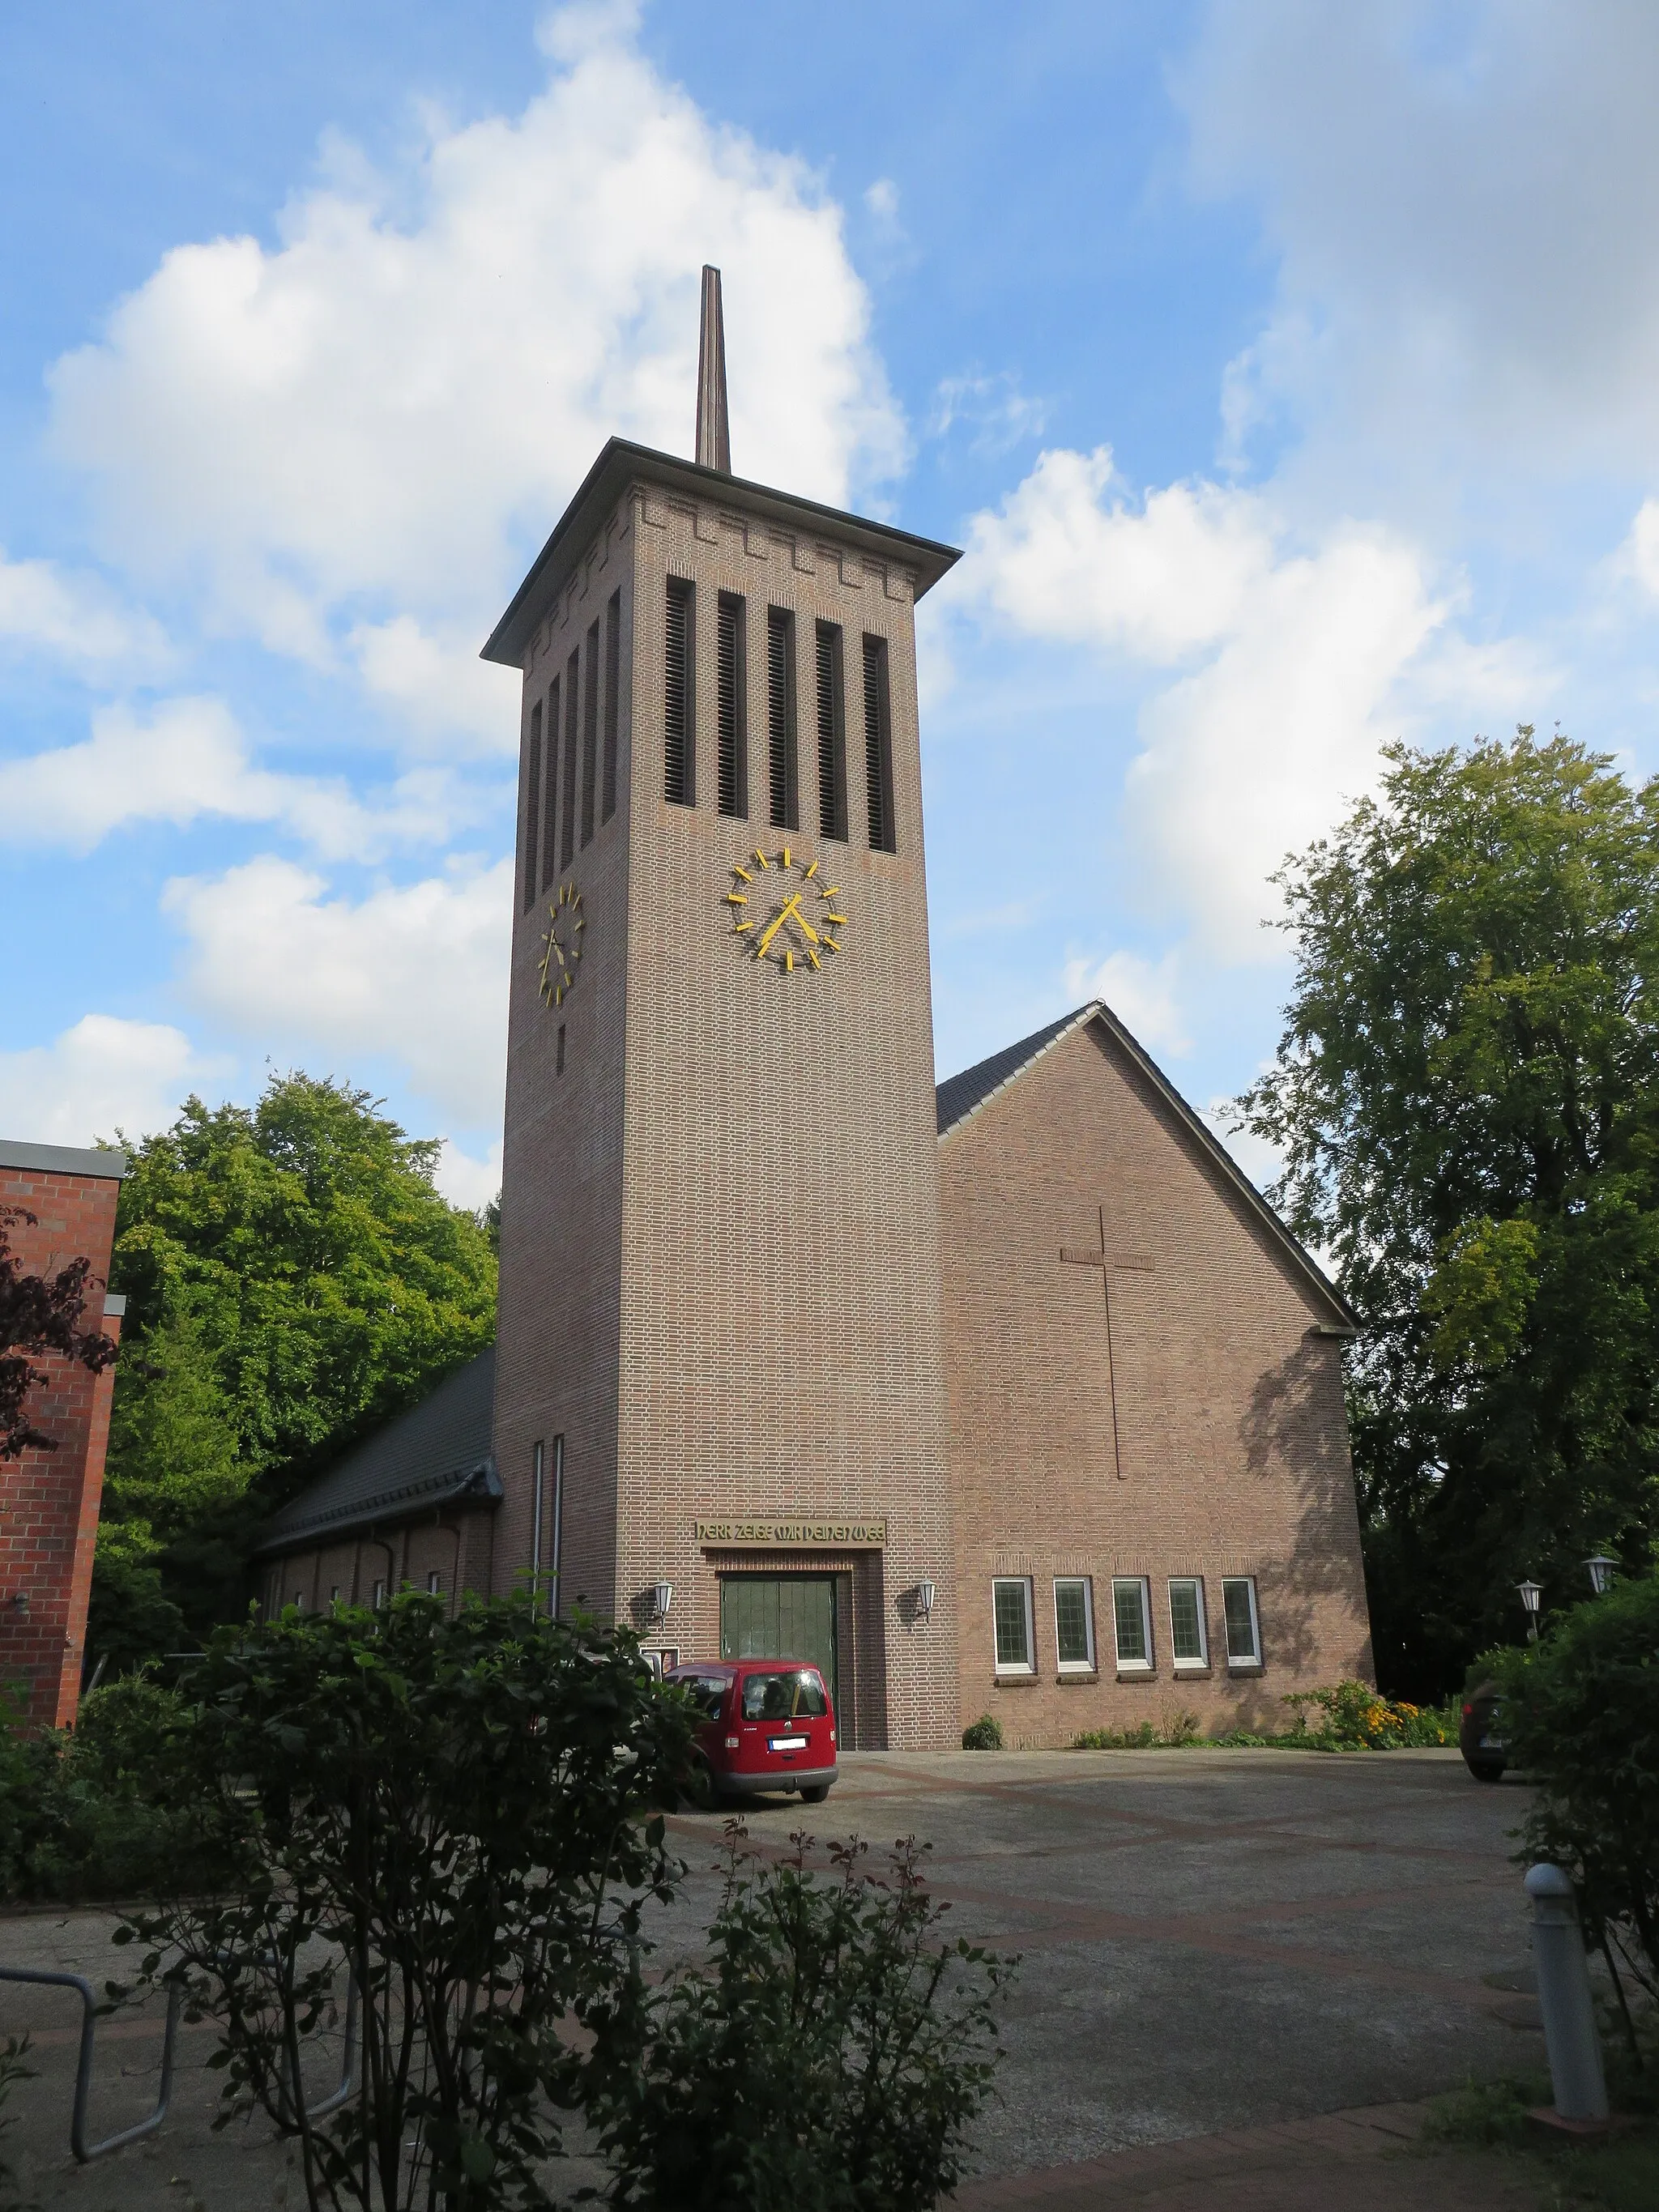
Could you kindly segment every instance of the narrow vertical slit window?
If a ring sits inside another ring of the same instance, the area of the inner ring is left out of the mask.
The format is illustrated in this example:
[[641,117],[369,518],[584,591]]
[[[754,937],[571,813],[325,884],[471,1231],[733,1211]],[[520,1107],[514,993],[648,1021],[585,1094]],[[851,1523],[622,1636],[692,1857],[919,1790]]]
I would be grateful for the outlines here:
[[541,704],[538,702],[532,709],[526,766],[523,841],[523,908],[527,912],[533,902],[537,886],[538,836],[539,817],[543,743]]
[[556,1074],[562,1074],[566,1063],[566,1024],[559,1024],[556,1033]]
[[826,838],[845,841],[848,833],[847,813],[842,635],[840,626],[820,621],[816,624],[817,703],[820,832]]
[[869,846],[872,850],[896,852],[888,650],[885,639],[866,634],[863,639],[863,691]]
[[565,701],[562,807],[561,866],[568,866],[574,858],[577,793],[578,719],[580,657],[579,649],[569,653],[564,678]]
[[620,589],[611,595],[605,615],[605,654],[601,822],[611,820],[617,805],[620,672]]
[[695,805],[694,592],[690,582],[671,576],[667,582],[665,688],[665,798],[670,804]]
[[565,1456],[565,1439],[562,1433],[553,1438],[550,1577],[551,1586],[548,1611],[556,1620],[561,1613]]
[[589,628],[586,642],[586,677],[584,699],[581,794],[580,843],[584,848],[593,838],[598,769],[599,624],[597,619]]
[[746,760],[745,606],[742,598],[724,592],[718,596],[717,614],[718,744],[718,811],[724,816],[747,818]]
[[797,718],[794,618],[788,611],[772,606],[768,612],[768,728],[771,826],[799,830]]
[[538,1440],[532,1446],[532,1491],[531,1581],[532,1594],[539,1589],[543,1553],[543,1533],[545,1481],[545,1448],[543,1440]]
[[547,744],[545,762],[542,853],[541,886],[545,892],[556,873],[557,860],[556,839],[558,742],[561,689],[559,678],[556,676],[550,689],[547,705]]

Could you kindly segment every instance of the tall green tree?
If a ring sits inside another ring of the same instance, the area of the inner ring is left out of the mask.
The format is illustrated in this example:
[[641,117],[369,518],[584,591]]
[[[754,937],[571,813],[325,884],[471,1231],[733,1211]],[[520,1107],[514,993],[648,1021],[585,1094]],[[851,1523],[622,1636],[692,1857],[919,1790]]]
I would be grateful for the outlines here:
[[1387,1689],[1427,1697],[1453,1686],[1476,1651],[1517,1632],[1516,1583],[1530,1574],[1555,1601],[1588,1592],[1581,1561],[1609,1543],[1634,1567],[1650,1560],[1659,1525],[1659,781],[1632,787],[1605,757],[1523,726],[1512,742],[1431,752],[1392,748],[1379,794],[1280,872],[1297,973],[1275,1063],[1239,1103],[1243,1124],[1281,1148],[1286,1166],[1273,1195],[1301,1236],[1328,1252],[1365,1328],[1350,1360],[1350,1403],[1379,1673]]
[[260,1521],[355,1439],[411,1403],[492,1339],[497,1265],[489,1235],[473,1214],[447,1204],[433,1185],[440,1142],[411,1139],[362,1090],[295,1073],[272,1078],[254,1109],[188,1100],[172,1128],[134,1145],[118,1212],[111,1283],[130,1298],[115,1399],[89,1646],[120,1664],[240,1611],[248,1551]]

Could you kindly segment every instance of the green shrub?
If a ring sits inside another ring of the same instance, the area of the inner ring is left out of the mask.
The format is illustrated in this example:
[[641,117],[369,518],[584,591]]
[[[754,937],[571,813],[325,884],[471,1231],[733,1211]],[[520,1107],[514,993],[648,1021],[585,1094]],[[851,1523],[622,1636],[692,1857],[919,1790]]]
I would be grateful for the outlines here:
[[[33,2070],[23,2063],[28,2048],[28,2037],[13,2035],[0,2045],[0,2136],[5,2135],[15,2124],[15,2117],[3,2112],[11,2088],[20,2081],[33,2078]],[[0,2212],[33,2212],[10,2193],[15,2180],[15,2172],[6,2158],[0,2156]]]
[[[301,2039],[329,2014],[349,1960],[362,1990],[357,2063],[363,2090],[320,2125],[297,2129],[307,2203],[471,2212],[547,2203],[535,2169],[561,2148],[560,2113],[582,2103],[589,2066],[625,2069],[638,2050],[615,2046],[641,2020],[640,1914],[647,1898],[671,1899],[679,1869],[665,1856],[661,1814],[688,1768],[693,1720],[688,1699],[649,1679],[633,1636],[581,1620],[552,1622],[526,1595],[465,1605],[453,1618],[441,1598],[409,1592],[379,1611],[343,1607],[219,1631],[185,1677],[173,1717],[157,1709],[149,1757],[152,1802],[186,1808],[193,1844],[223,1869],[220,1880],[132,1915],[116,1937],[149,1944],[139,1985],[179,1978],[221,2029],[227,2116],[257,2106],[294,2133],[283,2083]],[[599,2044],[568,2031],[592,2016]]]
[[1084,1750],[1114,1750],[1159,1747],[1183,1747],[1200,1743],[1199,1716],[1183,1708],[1164,1711],[1157,1723],[1145,1719],[1132,1729],[1119,1730],[1099,1729],[1082,1733],[1073,1740],[1072,1748]]
[[867,1873],[863,1844],[831,1845],[832,1878],[815,1878],[805,1864],[811,1838],[797,1833],[791,1859],[763,1863],[744,1850],[741,1824],[728,1825],[725,1888],[708,1938],[708,1960],[641,2001],[648,2020],[642,2063],[612,2069],[592,2110],[614,2171],[609,2201],[639,2212],[921,2212],[953,2189],[963,2172],[968,2129],[989,2094],[998,2056],[993,2002],[1015,1963],[939,1934],[945,1907],[928,1897],[914,1838],[896,1845],[884,1879]]
[[[1446,1712],[1387,1699],[1369,1685],[1347,1679],[1331,1687],[1285,1696],[1281,1701],[1293,1711],[1296,1733],[1323,1748],[1382,1750],[1412,1747],[1440,1747],[1456,1740],[1456,1726]],[[1323,1717],[1316,1726],[1309,1725],[1314,1711]]]
[[1005,1741],[1002,1727],[997,1717],[985,1713],[963,1730],[962,1740],[963,1749],[969,1751],[992,1751],[1004,1749]]
[[1626,1582],[1558,1617],[1538,1644],[1493,1656],[1492,1674],[1502,1696],[1502,1731],[1510,1763],[1525,1772],[1536,1790],[1517,1859],[1559,1863],[1573,1880],[1587,1938],[1631,1972],[1653,2002],[1659,2002],[1659,1579]]

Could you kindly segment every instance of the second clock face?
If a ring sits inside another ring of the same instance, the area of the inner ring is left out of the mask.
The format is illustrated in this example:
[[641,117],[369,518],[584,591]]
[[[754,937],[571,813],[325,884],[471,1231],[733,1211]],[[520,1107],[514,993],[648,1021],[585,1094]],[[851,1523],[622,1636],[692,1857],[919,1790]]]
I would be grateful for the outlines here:
[[731,867],[732,884],[722,901],[732,919],[733,931],[755,959],[789,974],[820,972],[842,950],[848,917],[842,907],[839,887],[825,882],[820,862],[787,845],[768,853],[757,848],[746,860]]
[[549,924],[541,941],[542,956],[538,969],[540,994],[545,1005],[556,1007],[574,984],[581,955],[586,921],[580,894],[573,881],[563,884],[548,906]]

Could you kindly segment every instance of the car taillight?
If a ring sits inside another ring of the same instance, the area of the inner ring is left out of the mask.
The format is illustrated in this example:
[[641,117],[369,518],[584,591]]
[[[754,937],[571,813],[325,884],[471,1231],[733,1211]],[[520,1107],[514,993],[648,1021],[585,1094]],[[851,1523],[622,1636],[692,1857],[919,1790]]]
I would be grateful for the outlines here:
[[725,1747],[730,1749],[737,1749],[739,1746],[739,1738],[734,1735],[729,1735],[725,1739]]
[[829,1732],[829,1741],[833,1744],[836,1741],[836,1730],[832,1727]]

